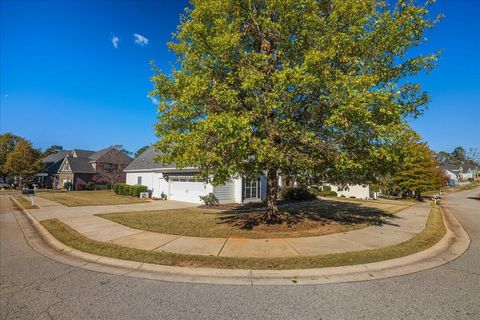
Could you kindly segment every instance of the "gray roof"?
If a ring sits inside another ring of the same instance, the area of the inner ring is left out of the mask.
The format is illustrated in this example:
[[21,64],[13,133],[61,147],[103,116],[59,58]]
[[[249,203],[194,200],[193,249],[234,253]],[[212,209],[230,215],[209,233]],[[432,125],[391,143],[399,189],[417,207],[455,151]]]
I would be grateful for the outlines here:
[[111,149],[109,148],[104,148],[104,149],[97,151],[90,155],[88,158],[93,161],[96,161],[104,155]]
[[80,158],[69,156],[66,158],[70,166],[71,172],[76,173],[94,173],[94,169],[90,162],[88,158]]
[[71,153],[71,150],[63,150],[49,155],[45,157],[40,161],[43,163],[55,163],[61,160],[62,160]]
[[473,163],[464,163],[462,166],[462,167],[464,171],[468,171],[470,170],[474,171],[479,169],[479,166]]
[[77,158],[89,158],[93,153],[94,155],[95,151],[87,150],[74,149],[73,151],[72,149],[72,153],[75,152],[77,156]]
[[109,153],[110,153],[109,156],[103,159],[109,162],[121,164],[128,164],[132,162],[134,160],[131,157],[119,150],[114,148],[105,148],[90,155],[89,158],[92,162],[96,162],[97,161]]
[[453,172],[457,172],[461,170],[461,166],[458,164],[446,163],[448,164],[441,165],[442,168],[449,171]]
[[124,171],[135,170],[146,170],[171,168],[176,168],[176,164],[163,165],[154,161],[155,157],[161,154],[161,153],[155,150],[153,145],[151,146],[136,158],[126,167]]

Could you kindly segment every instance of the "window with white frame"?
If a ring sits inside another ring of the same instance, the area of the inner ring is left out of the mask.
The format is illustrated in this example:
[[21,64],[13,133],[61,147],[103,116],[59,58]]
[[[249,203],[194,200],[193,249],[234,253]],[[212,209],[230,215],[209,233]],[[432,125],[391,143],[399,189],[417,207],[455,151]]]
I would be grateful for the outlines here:
[[140,185],[138,186],[142,185],[142,176],[138,176],[137,179],[137,185]]
[[260,198],[260,183],[259,179],[244,179],[243,188],[243,195],[244,199],[249,199]]

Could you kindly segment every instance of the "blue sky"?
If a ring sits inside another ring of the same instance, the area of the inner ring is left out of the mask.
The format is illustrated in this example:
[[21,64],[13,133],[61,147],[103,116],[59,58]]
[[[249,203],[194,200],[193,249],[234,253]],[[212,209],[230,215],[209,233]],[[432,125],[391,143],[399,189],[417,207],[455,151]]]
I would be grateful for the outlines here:
[[[175,59],[166,46],[179,21],[179,16],[188,2],[183,1],[9,1],[1,0],[0,45],[0,131],[13,133],[28,138],[37,147],[45,148],[56,143],[67,148],[98,149],[115,144],[121,144],[131,151],[155,141],[153,126],[156,120],[156,107],[146,95],[153,87],[149,79],[152,74],[149,62],[153,59],[162,70],[171,70]],[[433,13],[443,13],[447,16],[433,31],[428,33],[429,42],[419,49],[425,53],[444,49],[439,66],[430,76],[422,75],[415,77],[431,95],[432,102],[423,117],[412,122],[413,126],[436,151],[442,150],[451,151],[455,146],[480,147],[480,69],[478,58],[480,48],[478,15],[480,4],[477,0],[440,0],[433,7]]]

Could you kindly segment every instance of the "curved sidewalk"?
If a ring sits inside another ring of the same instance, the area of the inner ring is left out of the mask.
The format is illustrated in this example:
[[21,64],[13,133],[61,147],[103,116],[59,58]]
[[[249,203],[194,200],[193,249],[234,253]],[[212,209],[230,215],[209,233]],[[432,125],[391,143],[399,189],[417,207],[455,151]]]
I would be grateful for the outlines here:
[[[38,221],[47,218],[57,218],[88,238],[138,249],[197,255],[205,255],[229,257],[280,257],[309,256],[375,249],[395,245],[410,239],[423,230],[430,211],[430,205],[426,204],[412,206],[400,212],[380,226],[372,226],[352,231],[321,236],[290,238],[268,239],[218,238],[209,238],[193,237],[156,233],[134,229],[99,217],[92,214],[107,212],[118,212],[132,210],[131,206],[73,207],[65,207],[44,199],[38,199],[37,203],[41,208],[30,212]],[[172,205],[187,206],[185,203],[161,203],[168,207]],[[137,210],[146,210],[138,205],[134,205]]]
[[445,210],[444,217],[447,233],[438,243],[426,250],[407,256],[389,260],[372,263],[340,267],[282,270],[226,269],[177,267],[122,260],[95,255],[79,251],[65,245],[52,236],[26,209],[23,214],[12,208],[14,214],[21,227],[27,241],[32,248],[42,254],[56,261],[84,269],[105,273],[145,279],[179,282],[242,285],[300,285],[338,283],[373,280],[403,275],[430,269],[445,264],[461,255],[468,249],[470,242],[468,235],[454,216],[449,210]]

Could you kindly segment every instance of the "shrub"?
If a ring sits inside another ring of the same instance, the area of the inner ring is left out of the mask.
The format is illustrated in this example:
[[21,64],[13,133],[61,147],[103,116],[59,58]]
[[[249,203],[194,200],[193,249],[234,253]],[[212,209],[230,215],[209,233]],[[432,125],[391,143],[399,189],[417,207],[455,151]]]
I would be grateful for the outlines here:
[[318,193],[319,196],[326,197],[333,197],[337,196],[337,193],[334,191],[322,191]]
[[286,187],[281,190],[281,198],[284,200],[310,200],[316,198],[316,195],[306,188],[304,187]]
[[147,186],[137,185],[132,185],[134,186],[129,186],[129,195],[132,196],[136,197],[140,197],[140,193],[145,192],[149,191],[148,190]]
[[95,182],[91,181],[90,181],[86,183],[84,187],[85,190],[95,190],[95,186],[96,186]]
[[115,193],[118,194],[122,194],[123,190],[123,185],[124,187],[125,183],[116,183],[113,188]]
[[322,191],[325,191],[323,192],[327,191],[331,191],[331,186],[323,186]]
[[350,196],[350,198],[355,199],[357,197],[353,196]]
[[140,197],[140,193],[147,192],[148,192],[148,188],[149,187],[145,186],[139,185],[141,186],[137,186],[137,195],[135,196]]
[[148,192],[148,186],[130,185],[123,183],[116,183],[118,184],[114,184],[113,189],[115,193],[121,195],[139,197],[141,192]]
[[122,195],[126,194],[125,193],[125,190],[126,184],[123,183],[119,185],[119,193],[117,194]]
[[204,196],[200,196],[200,199],[203,201],[204,205],[209,206],[215,206],[219,204],[219,202],[215,195],[212,193],[207,194],[209,195]]
[[123,187],[123,191],[122,195],[124,195],[129,196],[130,194],[130,190],[131,186],[127,184],[126,183]]

